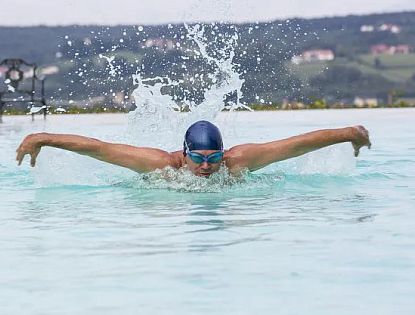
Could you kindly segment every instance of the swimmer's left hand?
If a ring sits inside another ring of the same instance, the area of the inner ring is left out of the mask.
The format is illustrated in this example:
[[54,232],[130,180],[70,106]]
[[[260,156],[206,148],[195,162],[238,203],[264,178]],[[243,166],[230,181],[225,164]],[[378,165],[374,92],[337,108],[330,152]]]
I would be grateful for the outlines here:
[[359,154],[360,149],[365,146],[369,149],[371,148],[371,142],[369,138],[369,134],[368,130],[364,127],[359,125],[360,126],[356,126],[352,127],[353,129],[353,133],[352,140],[351,140],[354,150],[354,155],[357,157]]
[[36,159],[41,149],[42,138],[42,134],[31,134],[25,138],[16,151],[17,155],[16,156],[16,161],[17,161],[19,166],[20,166],[25,156],[26,155],[30,155],[31,159],[30,163],[32,167],[34,167],[36,163]]

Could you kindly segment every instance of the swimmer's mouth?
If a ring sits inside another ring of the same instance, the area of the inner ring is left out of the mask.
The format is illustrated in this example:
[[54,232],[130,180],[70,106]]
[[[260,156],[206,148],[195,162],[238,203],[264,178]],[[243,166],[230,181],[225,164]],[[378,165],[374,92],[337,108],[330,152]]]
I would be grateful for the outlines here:
[[199,176],[204,177],[208,177],[212,174],[210,173],[199,173]]

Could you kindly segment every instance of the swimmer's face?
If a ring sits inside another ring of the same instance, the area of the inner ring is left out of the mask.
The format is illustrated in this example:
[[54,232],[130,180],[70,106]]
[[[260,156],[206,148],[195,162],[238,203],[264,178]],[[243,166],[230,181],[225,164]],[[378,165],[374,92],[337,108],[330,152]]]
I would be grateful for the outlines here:
[[[198,164],[192,161],[188,155],[186,155],[185,159],[189,169],[194,175],[202,177],[208,177],[219,170],[221,165],[221,162],[215,163],[211,163],[205,162]],[[207,156],[213,153],[218,152],[217,150],[195,150],[191,152],[193,152],[201,154]]]

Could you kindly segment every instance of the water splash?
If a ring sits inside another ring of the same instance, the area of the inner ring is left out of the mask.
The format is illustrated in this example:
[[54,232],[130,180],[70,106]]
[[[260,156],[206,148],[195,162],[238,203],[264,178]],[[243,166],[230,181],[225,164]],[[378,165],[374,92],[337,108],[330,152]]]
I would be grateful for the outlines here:
[[[144,63],[132,78],[136,88],[132,94],[137,108],[129,114],[128,128],[122,137],[112,135],[110,140],[141,146],[149,146],[174,151],[181,147],[185,130],[195,121],[203,119],[216,122],[226,137],[240,140],[240,134],[234,131],[234,137],[228,137],[228,131],[236,125],[222,120],[215,121],[219,113],[224,110],[251,109],[240,101],[243,97],[242,88],[245,82],[238,71],[238,66],[235,61],[235,50],[238,45],[239,36],[236,28],[231,27],[228,34],[214,32],[214,26],[196,24],[191,26],[185,25],[188,34],[183,37],[183,42],[178,44],[182,59],[176,66],[185,69],[182,78],[169,73],[150,76],[144,69]],[[240,187],[244,190],[272,187],[281,182],[279,174],[346,174],[355,169],[355,160],[344,154],[346,150],[336,150],[332,151],[319,151],[287,163],[281,168],[280,164],[271,166],[253,176],[246,174],[241,178],[233,178],[224,169],[207,179],[196,177],[185,170],[166,169],[143,175],[136,175],[127,170],[117,168],[86,158],[63,152],[57,152],[44,157],[36,170],[37,183],[42,186],[55,185],[102,185],[119,183],[145,189],[166,189],[178,191],[203,192],[217,192]],[[186,84],[193,84],[196,79],[204,82],[202,100],[196,101],[189,96],[179,100],[173,91],[186,89]],[[202,73],[190,73],[186,68],[186,63],[192,60],[203,63]],[[99,58],[104,58],[108,63],[111,79],[120,73],[114,64],[114,57],[108,57],[101,54]],[[208,39],[213,34],[217,37]]]
[[133,179],[124,180],[119,183],[120,186],[148,190],[152,190],[156,189],[183,192],[197,193],[201,192],[210,193],[224,193],[247,192],[254,190],[267,189],[271,189],[284,184],[284,177],[280,174],[252,174],[247,172],[238,176],[232,176],[224,165],[219,171],[213,174],[208,178],[204,178],[196,176],[187,169],[183,168],[178,170],[170,168],[166,168],[162,170],[157,170],[151,173],[138,175]]
[[116,69],[113,63],[115,58],[115,56],[111,56],[109,57],[102,54],[99,54],[99,58],[101,58],[105,59],[108,63],[109,70],[109,74],[111,77],[115,77],[117,73]]
[[[234,111],[241,108],[250,109],[239,101],[243,96],[241,91],[244,81],[236,69],[234,62],[235,55],[234,51],[239,38],[236,29],[230,36],[221,34],[221,47],[214,41],[208,40],[205,35],[206,31],[204,26],[198,24],[191,26],[185,25],[187,32],[187,39],[181,46],[184,60],[193,58],[204,63],[203,73],[197,74],[199,79],[207,81],[207,86],[203,92],[203,99],[200,103],[188,98],[178,101],[176,97],[165,91],[175,87],[183,88],[183,82],[191,79],[191,74],[185,72],[183,78],[173,78],[168,75],[148,77],[143,71],[138,71],[133,77],[135,88],[132,94],[135,101],[136,109],[129,113],[129,121],[127,130],[121,142],[142,146],[150,146],[172,151],[181,147],[185,130],[194,122],[202,119],[213,121],[222,110]],[[136,176],[133,172],[128,176],[124,171],[116,172],[114,166],[107,166],[93,160],[62,151],[53,153],[43,152],[45,159],[38,162],[37,183],[42,186],[63,184],[68,185],[72,184],[101,185],[110,184],[117,182],[132,181],[141,187],[167,189],[182,191],[219,191],[226,187],[230,187],[241,180],[230,177],[227,171],[223,169],[208,180],[196,177],[184,170],[175,171],[171,169],[157,171],[153,173]],[[107,61],[111,76],[117,74],[113,64],[114,58],[100,54],[99,57]],[[220,126],[224,134],[228,132]],[[65,167],[70,164],[78,167]],[[229,124],[228,128],[232,128],[233,124]],[[47,176],[52,171],[54,175]],[[88,169],[96,172],[85,171]],[[58,172],[61,176],[55,176]]]
[[357,160],[354,158],[352,146],[348,143],[343,143],[321,149],[307,154],[294,159],[291,159],[271,166],[271,168],[275,168],[287,174],[302,175],[312,175],[321,174],[329,176],[351,176],[356,175],[356,166]]
[[[165,91],[172,88],[182,86],[185,80],[195,80],[186,72],[183,79],[173,79],[167,76],[144,78],[142,73],[138,72],[133,77],[136,88],[132,94],[137,108],[130,113],[128,134],[132,137],[131,142],[137,145],[148,145],[160,147],[167,150],[175,150],[182,141],[182,136],[189,125],[199,120],[205,120],[214,121],[217,115],[223,110],[233,111],[241,108],[250,109],[239,101],[243,96],[241,90],[244,83],[233,62],[235,56],[234,49],[237,44],[238,36],[236,32],[231,36],[226,38],[222,47],[215,47],[215,57],[209,52],[212,48],[205,35],[205,27],[198,24],[192,26],[186,25],[188,45],[194,44],[195,48],[185,50],[185,59],[203,59],[206,65],[205,69],[206,73],[196,74],[200,79],[208,82],[209,87],[203,90],[203,100],[199,103],[185,97],[180,103]],[[231,101],[228,99],[232,95]]]

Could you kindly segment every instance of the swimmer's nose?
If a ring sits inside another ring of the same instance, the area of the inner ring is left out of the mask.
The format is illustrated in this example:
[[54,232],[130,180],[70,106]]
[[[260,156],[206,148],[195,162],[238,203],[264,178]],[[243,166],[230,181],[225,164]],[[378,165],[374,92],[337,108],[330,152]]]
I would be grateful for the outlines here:
[[209,163],[206,161],[205,161],[201,164],[201,168],[205,169],[210,167]]

